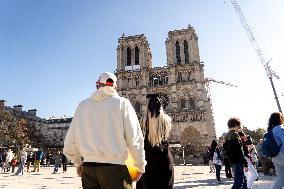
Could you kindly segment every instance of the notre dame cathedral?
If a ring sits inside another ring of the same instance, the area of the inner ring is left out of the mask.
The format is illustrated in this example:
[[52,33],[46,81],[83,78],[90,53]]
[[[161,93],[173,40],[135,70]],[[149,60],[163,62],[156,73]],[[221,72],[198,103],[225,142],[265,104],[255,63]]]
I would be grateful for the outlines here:
[[165,112],[171,116],[173,124],[170,141],[175,142],[179,142],[184,145],[191,143],[195,143],[210,144],[212,140],[216,138],[214,122],[212,114],[211,103],[205,86],[204,69],[204,65],[200,60],[198,42],[198,37],[193,27],[188,26],[188,28],[174,31],[169,31],[165,44],[166,44],[167,64],[163,67],[152,67],[152,56],[148,41],[144,35],[126,36],[122,35],[118,40],[117,55],[117,67],[116,74],[118,78],[118,91],[120,95],[130,99],[139,117],[142,117],[146,107],[146,95],[150,93],[156,93],[160,94],[163,104]]

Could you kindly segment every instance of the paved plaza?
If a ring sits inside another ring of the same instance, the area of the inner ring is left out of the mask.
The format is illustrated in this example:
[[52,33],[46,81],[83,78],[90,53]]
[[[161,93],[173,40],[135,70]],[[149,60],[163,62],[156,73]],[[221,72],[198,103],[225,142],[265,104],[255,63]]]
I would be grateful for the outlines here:
[[[65,189],[77,189],[81,188],[81,182],[80,177],[77,177],[75,167],[68,167],[67,173],[62,173],[62,167],[58,174],[52,174],[53,170],[53,167],[43,167],[40,172],[26,173],[22,176],[14,176],[10,173],[4,173],[0,174],[0,189]],[[186,189],[190,188],[209,189],[217,188],[220,189],[227,189],[231,188],[232,184],[232,180],[230,179],[223,179],[224,183],[222,184],[216,184],[215,173],[209,173],[209,166],[197,166],[183,165],[181,166],[175,166],[175,182],[174,189]],[[271,188],[272,183],[275,178],[274,176],[266,176],[260,175],[258,181],[256,181],[253,187],[255,189],[267,189]],[[221,177],[225,178],[224,171],[224,166],[221,172]]]

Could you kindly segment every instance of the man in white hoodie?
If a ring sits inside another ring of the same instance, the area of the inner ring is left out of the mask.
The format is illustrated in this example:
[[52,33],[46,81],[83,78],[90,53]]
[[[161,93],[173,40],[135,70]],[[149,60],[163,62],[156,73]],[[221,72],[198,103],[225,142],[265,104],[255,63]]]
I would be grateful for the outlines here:
[[82,101],[77,108],[64,142],[64,148],[63,153],[76,165],[78,175],[82,177],[82,184],[83,188],[109,189],[132,189],[132,181],[125,163],[128,156],[128,150],[134,160],[134,166],[138,168],[138,173],[136,177],[133,181],[137,181],[145,171],[145,164],[146,166],[144,147],[144,140],[136,113],[129,100],[119,96],[116,90],[117,86],[116,83],[117,79],[115,75],[108,72],[101,74],[97,83],[97,90],[88,98]]

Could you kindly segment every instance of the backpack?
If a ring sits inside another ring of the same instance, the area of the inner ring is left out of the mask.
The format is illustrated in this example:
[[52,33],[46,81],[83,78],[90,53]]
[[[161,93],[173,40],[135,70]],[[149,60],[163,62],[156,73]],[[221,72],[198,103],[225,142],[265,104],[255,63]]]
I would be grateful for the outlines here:
[[269,157],[273,157],[277,155],[279,152],[282,145],[282,142],[278,147],[278,145],[275,139],[272,131],[268,131],[267,134],[266,132],[263,138],[262,150],[264,155]]

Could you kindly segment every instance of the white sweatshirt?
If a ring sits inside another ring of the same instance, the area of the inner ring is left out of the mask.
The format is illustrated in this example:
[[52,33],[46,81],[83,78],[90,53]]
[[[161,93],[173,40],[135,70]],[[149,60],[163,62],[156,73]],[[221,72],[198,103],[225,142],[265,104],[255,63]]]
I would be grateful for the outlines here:
[[120,164],[125,165],[125,160],[128,158],[128,150],[134,159],[134,165],[139,169],[138,172],[145,172],[145,166],[146,164],[144,146],[144,139],[142,134],[137,116],[129,100],[118,95],[116,91],[111,87],[107,86],[100,88],[92,94],[92,96],[82,101],[77,108],[69,129],[65,138],[63,152],[73,163],[74,161],[76,167],[83,163],[81,157],[83,157],[83,162],[92,162],[103,163]]

